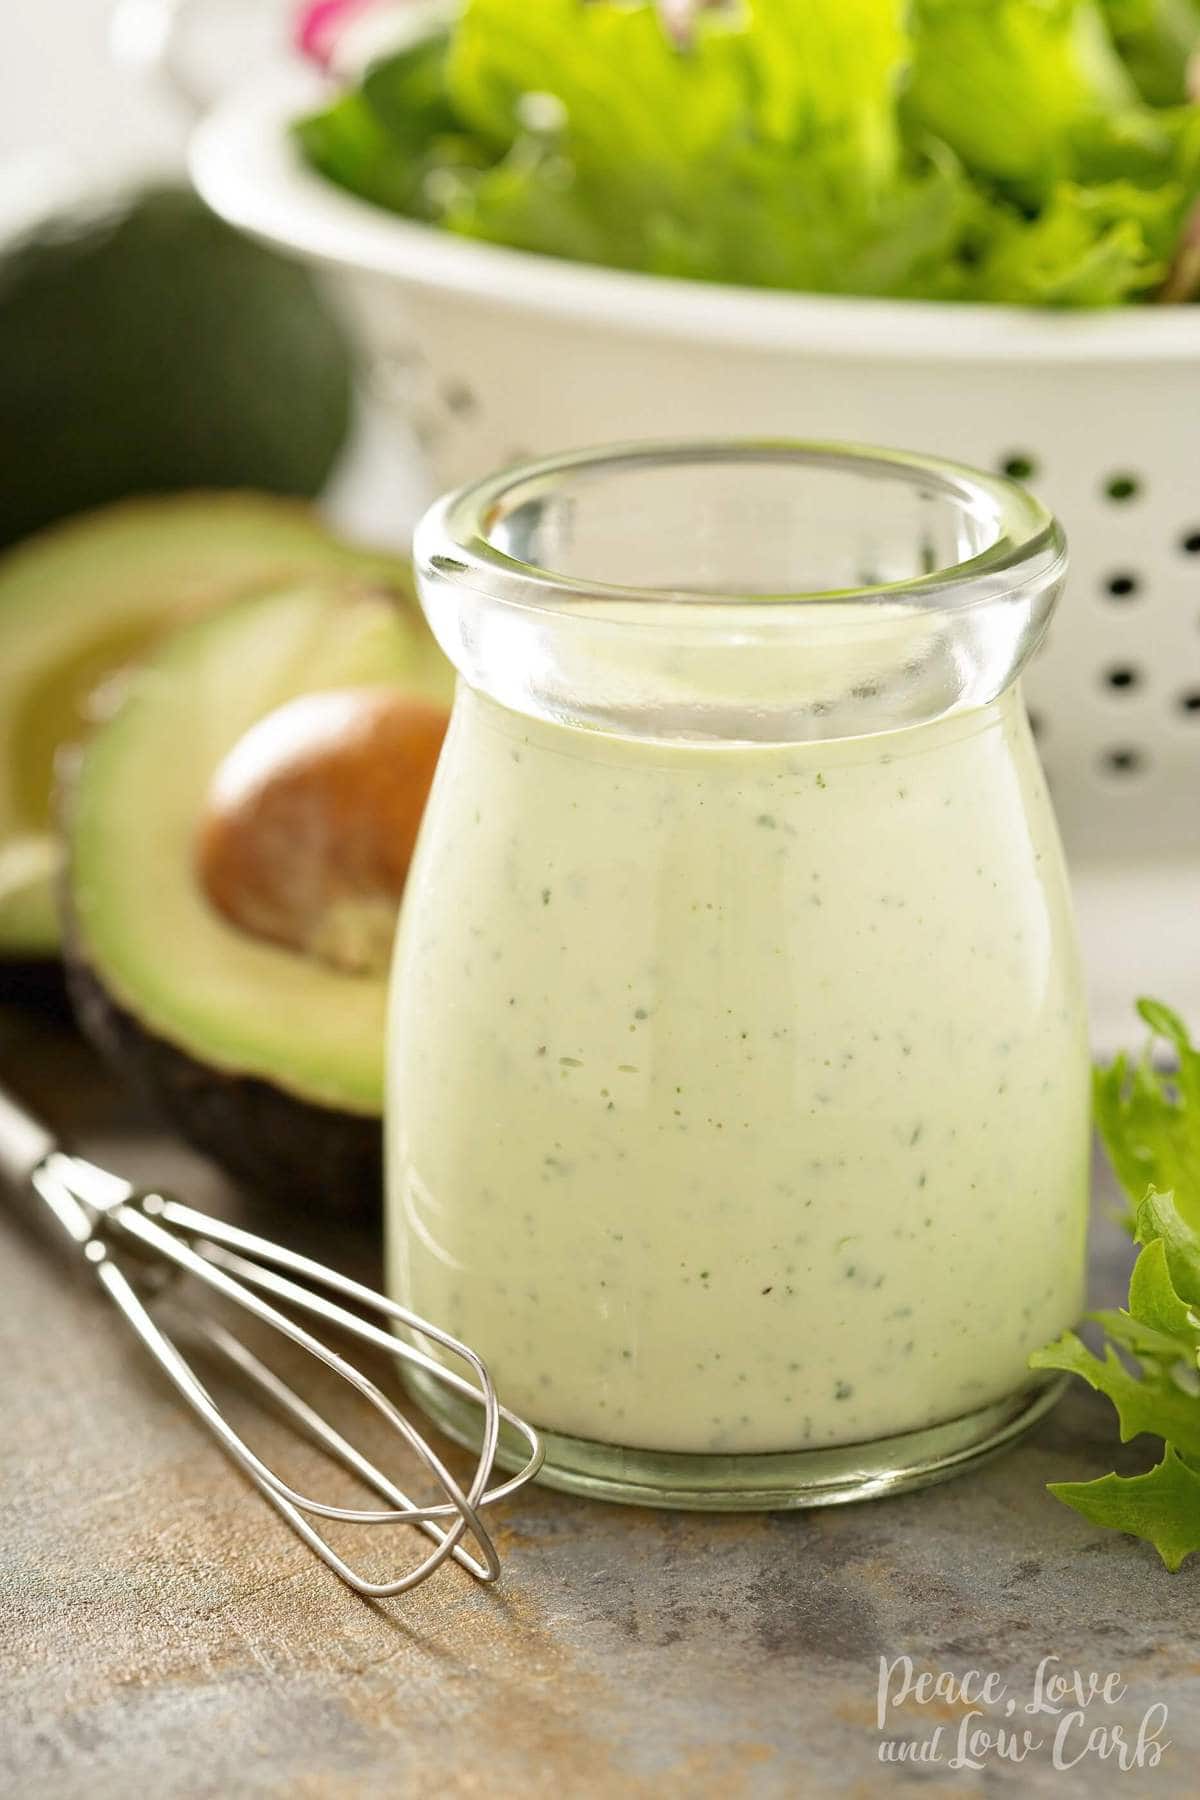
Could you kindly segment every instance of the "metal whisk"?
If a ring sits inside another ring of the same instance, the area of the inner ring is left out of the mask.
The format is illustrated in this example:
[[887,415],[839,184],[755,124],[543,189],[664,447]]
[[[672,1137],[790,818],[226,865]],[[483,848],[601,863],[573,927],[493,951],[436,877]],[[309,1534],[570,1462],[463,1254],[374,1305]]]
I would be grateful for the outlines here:
[[[413,1589],[451,1558],[482,1582],[497,1579],[500,1560],[479,1514],[517,1491],[539,1471],[543,1452],[535,1431],[500,1404],[485,1365],[470,1348],[397,1303],[321,1264],[157,1193],[141,1191],[90,1162],[63,1152],[40,1122],[0,1088],[0,1180],[40,1198],[39,1212],[55,1221],[185,1401],[303,1541],[343,1580],[362,1595],[379,1599]],[[400,1436],[447,1498],[420,1506],[215,1316],[202,1308],[191,1315],[193,1326],[208,1347],[309,1439],[388,1503],[383,1509],[331,1505],[298,1492],[262,1461],[230,1423],[174,1340],[152,1315],[150,1307],[168,1292],[174,1297],[185,1275],[272,1327],[350,1384]],[[419,1432],[372,1380],[271,1301],[282,1302],[419,1369],[480,1406],[483,1439],[474,1475],[465,1490]],[[371,1581],[347,1564],[312,1520],[414,1526],[434,1544],[419,1563],[389,1581]],[[502,1420],[524,1438],[529,1454],[521,1469],[506,1481],[490,1487]],[[457,1357],[469,1373],[461,1374],[379,1323],[339,1303],[343,1299]]]

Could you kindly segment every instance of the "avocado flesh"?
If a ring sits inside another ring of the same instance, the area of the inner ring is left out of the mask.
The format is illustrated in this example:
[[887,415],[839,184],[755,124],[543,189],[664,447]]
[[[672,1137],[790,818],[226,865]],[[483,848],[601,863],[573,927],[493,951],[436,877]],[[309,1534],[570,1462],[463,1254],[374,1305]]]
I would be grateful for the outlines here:
[[[271,1146],[251,1142],[264,1087],[326,1117],[377,1121],[382,1108],[386,979],[357,977],[240,932],[215,912],[199,888],[193,868],[194,833],[212,776],[226,753],[259,718],[302,692],[385,683],[448,702],[451,674],[411,602],[402,607],[374,592],[315,584],[245,599],[178,630],[134,673],[116,713],[85,743],[68,798],[68,955],[84,994],[83,1023],[127,1058],[131,1022],[143,1044],[143,1085],[156,1088],[182,1130],[189,1131],[177,1059],[188,1059],[194,1136],[236,1171],[273,1166]],[[154,1043],[168,1046],[170,1069],[156,1082]],[[98,1028],[97,992],[117,1020]],[[378,1131],[369,1137],[377,1160]]]
[[363,556],[332,539],[314,513],[298,503],[255,493],[195,493],[129,502],[97,511],[42,533],[0,557],[0,958],[54,954],[59,936],[53,889],[60,862],[50,832],[53,763],[60,746],[78,736],[87,722],[87,702],[99,683],[145,651],[167,626],[239,594],[329,571],[358,570],[403,581],[402,566]]

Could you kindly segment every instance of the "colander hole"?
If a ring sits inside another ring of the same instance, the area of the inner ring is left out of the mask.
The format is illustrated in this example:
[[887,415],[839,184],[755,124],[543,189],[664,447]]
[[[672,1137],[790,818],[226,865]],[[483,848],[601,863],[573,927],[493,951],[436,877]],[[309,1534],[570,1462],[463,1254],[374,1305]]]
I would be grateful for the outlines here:
[[1026,451],[1015,451],[1009,453],[1000,459],[999,464],[1000,471],[1007,477],[1016,481],[1029,481],[1038,474],[1038,461],[1032,454]]
[[1104,492],[1107,498],[1114,503],[1126,503],[1133,500],[1140,494],[1142,485],[1138,476],[1130,472],[1118,472],[1110,476],[1105,483]]
[[1129,691],[1140,685],[1141,675],[1139,670],[1129,665],[1117,665],[1108,669],[1104,678],[1108,687],[1115,691]]
[[1180,696],[1179,701],[1180,710],[1189,715],[1200,717],[1200,689],[1194,689],[1185,692]]
[[1041,741],[1045,735],[1045,721],[1041,714],[1030,709],[1027,714],[1031,733],[1035,740]]
[[1139,577],[1131,572],[1123,571],[1112,574],[1105,582],[1105,591],[1109,597],[1120,600],[1131,598],[1138,594],[1140,587]]
[[465,381],[451,379],[442,385],[442,398],[447,408],[453,415],[464,418],[472,415],[478,411],[479,405],[475,392]]
[[1188,531],[1181,539],[1181,548],[1184,553],[1190,555],[1200,555],[1200,529]]
[[1101,761],[1106,772],[1122,777],[1138,773],[1144,768],[1145,760],[1142,751],[1132,746],[1114,746],[1104,752]]

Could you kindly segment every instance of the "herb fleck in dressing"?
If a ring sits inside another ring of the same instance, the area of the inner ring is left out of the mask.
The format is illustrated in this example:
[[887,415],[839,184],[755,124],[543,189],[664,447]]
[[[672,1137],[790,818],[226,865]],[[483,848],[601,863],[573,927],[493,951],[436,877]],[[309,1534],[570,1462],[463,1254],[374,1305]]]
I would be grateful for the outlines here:
[[518,716],[462,689],[405,902],[391,1031],[388,1254],[393,1293],[483,1353],[508,1404],[550,1430],[646,1449],[750,1453],[842,1444],[920,1428],[976,1409],[1023,1386],[1028,1354],[1075,1320],[1080,1308],[1087,1183],[1087,1063],[1080,987],[1056,833],[1025,719],[1015,694],[961,718],[873,738],[773,747],[649,744]]

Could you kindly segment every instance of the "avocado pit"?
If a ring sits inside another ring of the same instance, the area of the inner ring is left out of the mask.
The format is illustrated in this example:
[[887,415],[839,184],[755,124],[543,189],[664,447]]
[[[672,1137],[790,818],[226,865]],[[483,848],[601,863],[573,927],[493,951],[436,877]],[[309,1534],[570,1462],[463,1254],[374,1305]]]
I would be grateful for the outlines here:
[[378,976],[387,968],[399,904],[448,719],[447,709],[431,701],[387,686],[315,692],[293,699],[255,723],[224,758],[211,780],[196,837],[196,874],[206,898],[227,921],[242,932],[278,944],[352,975]]

